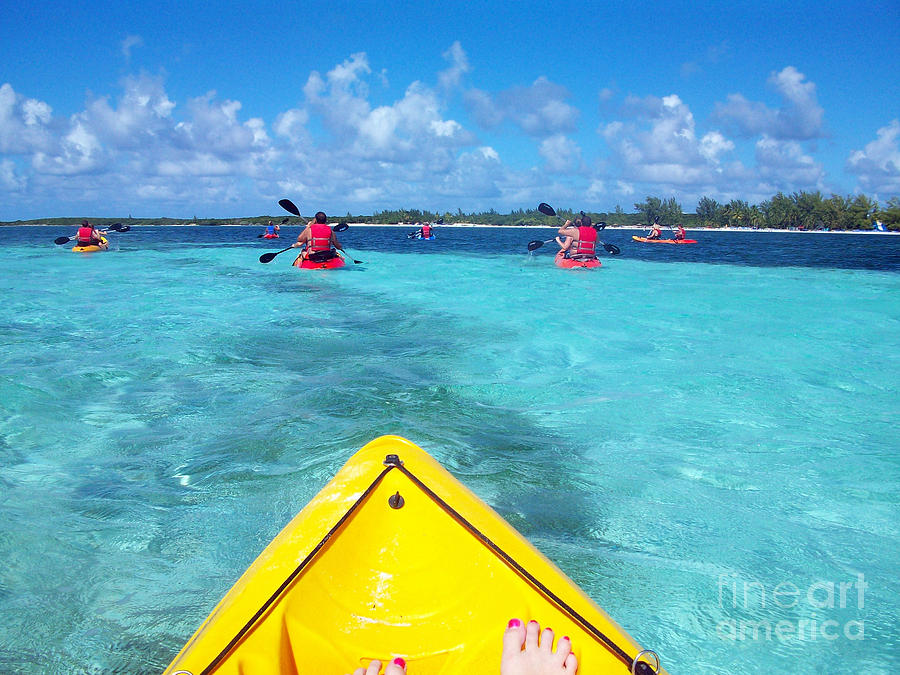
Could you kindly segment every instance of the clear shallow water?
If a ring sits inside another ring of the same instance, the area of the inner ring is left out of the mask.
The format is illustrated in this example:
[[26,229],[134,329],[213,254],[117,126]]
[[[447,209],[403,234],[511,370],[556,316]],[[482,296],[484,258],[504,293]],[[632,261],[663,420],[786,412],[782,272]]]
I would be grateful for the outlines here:
[[[290,267],[290,252],[263,266],[255,258],[268,249],[250,228],[154,228],[116,236],[118,250],[86,257],[52,246],[58,232],[44,228],[0,228],[0,284],[5,298],[0,319],[0,672],[158,673],[258,552],[360,446],[382,433],[400,433],[424,447],[543,550],[643,644],[658,651],[670,672],[793,672],[890,672],[900,663],[896,629],[900,618],[897,402],[900,290],[897,237],[739,233],[706,234],[698,246],[642,248],[628,243],[630,231],[603,234],[624,252],[593,273],[556,270],[547,245],[535,257],[523,254],[527,240],[551,238],[542,230],[440,230],[436,242],[407,242],[403,230],[353,228],[341,238],[362,265],[334,273],[302,273]],[[866,583],[859,603],[858,574]]]

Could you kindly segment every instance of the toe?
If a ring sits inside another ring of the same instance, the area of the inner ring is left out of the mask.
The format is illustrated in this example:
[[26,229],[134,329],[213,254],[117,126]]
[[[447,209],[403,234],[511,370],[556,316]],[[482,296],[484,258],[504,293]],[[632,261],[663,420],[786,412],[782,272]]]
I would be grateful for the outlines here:
[[554,636],[553,630],[549,627],[547,627],[541,632],[540,637],[540,648],[545,651],[548,652],[552,651]]
[[381,662],[377,659],[373,659],[369,664],[365,672],[365,675],[378,675],[381,668]]
[[570,653],[566,658],[564,664],[564,668],[566,673],[573,674],[577,671],[577,660],[574,653]]
[[526,630],[522,623],[519,619],[515,618],[510,620],[507,628],[504,634],[503,641],[503,649],[504,655],[513,656],[521,651],[525,640]]
[[406,663],[404,659],[400,657],[396,657],[385,667],[385,675],[404,675],[406,672]]
[[539,642],[540,627],[537,621],[532,620],[526,625],[525,632],[525,650],[538,648]]
[[564,636],[558,640],[556,652],[557,661],[560,665],[564,665],[567,658],[571,652],[571,644],[570,639],[566,636]]

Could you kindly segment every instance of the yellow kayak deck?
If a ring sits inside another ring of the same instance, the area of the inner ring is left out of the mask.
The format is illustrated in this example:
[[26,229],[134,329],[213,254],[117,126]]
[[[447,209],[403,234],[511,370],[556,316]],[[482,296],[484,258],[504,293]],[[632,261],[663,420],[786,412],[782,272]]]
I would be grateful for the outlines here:
[[[534,619],[571,639],[581,673],[628,673],[641,648],[570,580],[523,537],[416,445],[397,436],[384,436],[364,446],[266,548],[229,591],[166,670],[165,674],[346,674],[376,658],[388,662],[398,655],[407,661],[409,675],[500,673],[501,637],[510,618]],[[654,673],[643,661],[635,672]],[[655,666],[654,654],[643,657]]]

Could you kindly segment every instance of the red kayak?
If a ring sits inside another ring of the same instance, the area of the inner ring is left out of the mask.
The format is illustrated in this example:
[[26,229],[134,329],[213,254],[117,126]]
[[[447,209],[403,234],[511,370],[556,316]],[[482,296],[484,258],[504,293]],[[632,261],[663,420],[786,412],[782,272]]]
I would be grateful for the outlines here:
[[265,234],[261,236],[265,239],[270,239],[279,238],[279,234]]
[[555,256],[555,263],[557,267],[568,269],[581,268],[597,268],[601,266],[601,262],[595,257],[572,257],[566,258],[561,252]]
[[649,243],[678,244],[693,244],[697,243],[697,240],[689,239],[678,240],[672,239],[649,239],[645,237],[632,236],[633,240],[638,242]]
[[318,260],[304,259],[301,254],[294,262],[293,266],[303,269],[337,269],[345,266],[346,262],[339,254],[325,260]]

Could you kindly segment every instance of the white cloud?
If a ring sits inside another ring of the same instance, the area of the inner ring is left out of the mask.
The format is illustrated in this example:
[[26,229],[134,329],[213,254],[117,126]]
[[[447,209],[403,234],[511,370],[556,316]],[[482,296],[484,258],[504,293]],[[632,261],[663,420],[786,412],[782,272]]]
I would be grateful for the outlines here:
[[73,120],[70,128],[59,144],[60,150],[54,154],[39,152],[35,154],[32,163],[35,169],[40,173],[45,173],[53,175],[72,175],[96,172],[107,163],[107,156],[98,138],[84,122],[76,116]]
[[582,160],[581,149],[575,141],[561,134],[546,138],[542,141],[539,148],[539,152],[546,162],[546,170],[552,173],[573,173],[581,170]]
[[877,130],[877,139],[865,145],[864,149],[852,151],[847,160],[847,170],[859,177],[860,186],[863,190],[892,195],[900,195],[900,120],[894,119],[886,126]]
[[12,192],[16,192],[21,190],[25,187],[26,181],[25,177],[19,173],[15,164],[11,159],[5,159],[0,162],[0,188]]
[[444,52],[443,57],[451,64],[449,68],[443,71],[438,74],[438,81],[441,88],[445,90],[453,89],[459,86],[462,80],[463,76],[471,70],[467,56],[459,41],[455,41],[448,50]]
[[694,115],[676,94],[663,97],[627,98],[624,109],[633,118],[629,121],[614,121],[602,127],[599,131],[613,152],[614,159],[624,179],[630,183],[637,182],[657,183],[665,186],[698,187],[713,183],[721,170],[721,157],[734,149],[734,144],[717,131],[710,131],[698,140]]
[[778,190],[790,190],[794,186],[802,186],[806,189],[814,188],[825,189],[824,181],[825,175],[823,167],[810,156],[805,154],[800,144],[795,141],[784,141],[765,136],[756,143],[756,158],[760,177]]
[[294,146],[308,145],[311,141],[307,126],[310,118],[307,110],[303,109],[290,109],[278,115],[273,125],[273,129],[276,134],[286,139]]
[[[303,202],[329,210],[375,210],[403,205],[440,206],[420,203],[424,195],[440,198],[451,208],[513,208],[548,198],[573,201],[588,200],[600,207],[627,202],[635,194],[677,195],[682,200],[705,194],[761,201],[779,190],[825,189],[825,172],[816,152],[801,140],[823,134],[823,116],[816,100],[815,86],[793,67],[772,74],[769,83],[784,102],[779,110],[733,95],[715,114],[725,127],[699,120],[680,95],[627,97],[616,115],[613,89],[604,89],[581,106],[574,105],[568,90],[544,77],[496,92],[463,88],[471,66],[460,42],[454,42],[443,54],[448,66],[429,81],[413,81],[399,94],[387,99],[387,71],[373,70],[367,53],[357,52],[328,70],[308,74],[299,100],[266,118],[249,117],[241,101],[211,93],[174,102],[160,77],[141,75],[123,78],[113,93],[89,98],[82,111],[58,117],[47,103],[15,92],[10,84],[0,85],[0,205],[15,218],[32,203],[101,204],[103,209],[142,203],[159,214],[200,205],[273,204],[281,196],[302,195]],[[864,188],[898,193],[900,121],[894,120],[864,147],[849,154],[846,166]],[[597,132],[606,145],[597,150],[578,133],[581,111],[587,105],[606,117]],[[461,101],[470,114],[450,114]],[[728,131],[728,126],[752,137],[748,141]],[[525,168],[513,168],[509,158],[514,156]],[[525,153],[515,146],[527,135]]]
[[777,109],[770,108],[763,103],[749,101],[740,93],[727,96],[727,103],[717,103],[713,118],[738,133],[748,136],[764,134],[772,138],[786,140],[808,140],[822,137],[824,133],[824,111],[818,103],[815,84],[804,80],[805,76],[790,65],[781,71],[772,73],[767,83],[782,97],[783,105]]
[[168,98],[161,79],[147,76],[125,78],[123,82],[124,91],[116,107],[110,106],[109,96],[90,101],[85,111],[77,116],[81,123],[90,128],[95,135],[113,148],[124,149],[151,148],[170,139],[174,124],[171,116],[176,104]]
[[720,156],[735,149],[735,144],[726,138],[718,131],[711,131],[703,136],[700,140],[699,153],[710,162],[717,163]]
[[131,52],[134,47],[143,46],[144,42],[142,38],[138,35],[129,35],[121,42],[121,51],[127,62],[131,60]]
[[494,128],[507,118],[529,135],[540,138],[574,131],[580,114],[578,109],[566,102],[569,94],[565,87],[550,82],[547,78],[542,76],[527,87],[514,87],[501,92],[494,98],[485,92],[474,90],[467,92],[464,99],[475,120],[485,128]]
[[7,154],[27,154],[37,151],[49,151],[54,142],[50,126],[52,115],[52,108],[44,102],[26,98],[16,93],[10,84],[4,83],[0,88],[0,152]]

